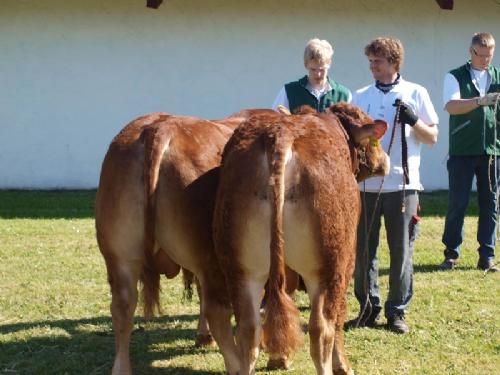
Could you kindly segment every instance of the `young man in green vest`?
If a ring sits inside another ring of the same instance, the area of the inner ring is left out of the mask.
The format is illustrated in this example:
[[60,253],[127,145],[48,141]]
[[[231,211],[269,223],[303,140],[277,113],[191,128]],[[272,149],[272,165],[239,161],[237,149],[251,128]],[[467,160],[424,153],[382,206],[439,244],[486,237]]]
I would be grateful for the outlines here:
[[351,98],[351,93],[347,88],[328,77],[328,71],[331,65],[333,53],[333,48],[327,40],[312,39],[307,42],[304,53],[304,65],[309,74],[296,81],[285,84],[274,101],[272,108],[276,110],[279,106],[283,106],[293,112],[303,105],[308,105],[320,112],[322,112],[331,105],[341,101],[350,102]]
[[447,73],[444,82],[443,97],[446,111],[450,114],[449,127],[449,158],[447,162],[449,181],[449,197],[448,208],[442,240],[445,246],[444,254],[445,260],[438,266],[442,270],[452,270],[458,262],[463,235],[464,218],[469,199],[473,178],[476,177],[479,212],[477,237],[479,258],[477,268],[487,271],[498,272],[499,268],[495,266],[494,256],[498,210],[497,193],[500,174],[500,102],[500,68],[490,65],[494,55],[495,41],[491,33],[483,33],[474,34],[469,50],[471,61]]

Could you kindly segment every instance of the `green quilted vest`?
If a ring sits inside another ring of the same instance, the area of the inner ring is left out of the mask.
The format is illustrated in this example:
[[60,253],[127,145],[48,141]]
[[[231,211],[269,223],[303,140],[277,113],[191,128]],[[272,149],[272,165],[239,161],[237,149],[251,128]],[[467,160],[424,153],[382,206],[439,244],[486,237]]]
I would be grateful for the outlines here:
[[[491,155],[495,154],[500,155],[500,127],[497,128],[495,133],[495,119],[494,106],[481,106],[468,113],[459,115],[450,115],[449,126],[449,155]],[[458,80],[461,98],[466,99],[476,97],[480,95],[472,80],[470,72],[470,62],[460,67],[449,72]],[[488,92],[500,92],[500,69],[490,66],[488,70],[491,79],[491,83]],[[500,109],[496,114],[496,121],[500,123]]]
[[308,105],[315,109],[319,112],[323,112],[327,108],[336,103],[342,101],[347,101],[349,97],[349,90],[345,87],[332,80],[328,77],[328,81],[332,89],[324,95],[319,100],[307,90],[306,86],[308,81],[307,75],[297,81],[291,82],[285,85],[285,88],[289,103],[289,110],[292,112],[302,105]]

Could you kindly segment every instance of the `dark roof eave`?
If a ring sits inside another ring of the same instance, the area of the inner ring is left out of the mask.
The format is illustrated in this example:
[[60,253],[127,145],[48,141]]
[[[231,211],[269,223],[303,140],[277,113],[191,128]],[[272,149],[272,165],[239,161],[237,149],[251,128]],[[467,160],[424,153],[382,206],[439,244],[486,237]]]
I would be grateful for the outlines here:
[[436,0],[436,1],[442,10],[443,9],[447,10],[451,10],[453,9],[454,1],[452,0]]
[[158,9],[161,4],[164,1],[162,0],[147,0],[147,4],[146,6],[150,8],[157,9]]
[[[452,0],[436,0],[441,9],[451,10],[453,9],[454,1]],[[147,0],[147,2],[146,6],[150,8],[157,9],[158,9],[161,4],[162,4],[163,0]]]

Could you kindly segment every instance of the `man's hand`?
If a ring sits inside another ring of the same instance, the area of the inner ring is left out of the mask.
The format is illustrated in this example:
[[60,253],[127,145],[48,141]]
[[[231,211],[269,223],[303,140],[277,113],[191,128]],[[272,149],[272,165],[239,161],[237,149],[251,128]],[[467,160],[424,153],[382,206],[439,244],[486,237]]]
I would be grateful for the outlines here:
[[399,99],[396,99],[395,103],[392,105],[398,107],[397,109],[399,112],[399,120],[401,123],[410,125],[412,127],[417,123],[418,119],[418,117],[408,105],[403,102]]
[[284,115],[291,115],[291,113],[289,109],[284,106],[280,104],[276,109],[276,111]]
[[500,92],[495,92],[497,93],[489,93],[481,97],[477,100],[478,105],[483,106],[487,106],[494,105],[498,102],[500,102]]

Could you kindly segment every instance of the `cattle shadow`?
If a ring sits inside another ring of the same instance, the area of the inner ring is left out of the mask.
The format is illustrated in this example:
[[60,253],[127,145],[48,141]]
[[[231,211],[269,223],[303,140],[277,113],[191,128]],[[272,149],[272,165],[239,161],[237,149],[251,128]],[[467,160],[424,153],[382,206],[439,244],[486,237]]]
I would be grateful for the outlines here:
[[[110,374],[115,352],[111,317],[97,317],[96,318],[69,320],[70,319],[41,321],[0,325],[0,336],[15,334],[22,338],[13,342],[2,341],[0,353],[0,373],[73,374]],[[182,366],[152,367],[155,361],[169,361],[175,358],[191,355],[199,355],[219,350],[215,348],[198,348],[194,347],[195,329],[177,327],[184,324],[196,325],[199,315],[185,315],[172,315],[156,318],[147,323],[141,318],[135,319],[130,349],[130,353],[135,374],[189,374],[208,375],[221,373],[218,371],[197,370]],[[181,340],[185,340],[193,344],[185,345],[176,345]]]

